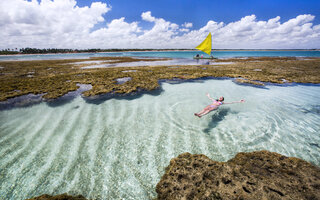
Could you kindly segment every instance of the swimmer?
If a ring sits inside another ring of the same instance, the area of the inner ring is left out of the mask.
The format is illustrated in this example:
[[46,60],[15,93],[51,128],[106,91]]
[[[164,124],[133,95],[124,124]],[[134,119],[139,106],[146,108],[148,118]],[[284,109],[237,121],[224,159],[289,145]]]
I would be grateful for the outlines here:
[[221,96],[219,99],[214,99],[211,97],[210,96],[208,92],[207,94],[206,94],[209,99],[212,100],[212,103],[204,108],[203,110],[197,113],[194,113],[194,115],[200,118],[205,115],[214,110],[218,109],[220,105],[226,104],[241,103],[245,102],[245,100],[243,100],[227,103],[224,102],[224,97]]

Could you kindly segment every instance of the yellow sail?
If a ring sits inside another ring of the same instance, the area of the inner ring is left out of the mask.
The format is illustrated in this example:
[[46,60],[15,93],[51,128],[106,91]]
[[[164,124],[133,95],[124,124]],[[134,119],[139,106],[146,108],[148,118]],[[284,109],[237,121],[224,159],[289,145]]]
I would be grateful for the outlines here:
[[209,55],[211,54],[212,44],[212,38],[211,33],[209,33],[205,40],[199,45],[195,48],[202,51]]

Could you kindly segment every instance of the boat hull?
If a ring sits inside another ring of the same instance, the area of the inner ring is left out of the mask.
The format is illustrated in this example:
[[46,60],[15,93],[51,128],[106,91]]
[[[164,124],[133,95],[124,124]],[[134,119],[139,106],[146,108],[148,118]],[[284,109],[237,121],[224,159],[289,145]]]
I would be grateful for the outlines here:
[[201,57],[203,58],[194,56],[193,59],[199,59],[197,60],[206,59],[213,60],[214,59],[218,59],[215,57]]

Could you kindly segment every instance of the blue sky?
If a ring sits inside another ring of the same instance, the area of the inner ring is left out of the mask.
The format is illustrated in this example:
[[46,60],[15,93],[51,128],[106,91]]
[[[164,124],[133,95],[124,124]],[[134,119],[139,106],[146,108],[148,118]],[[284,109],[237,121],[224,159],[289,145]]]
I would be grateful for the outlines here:
[[235,49],[241,48],[254,49],[258,48],[291,49],[320,49],[320,0],[271,0],[265,1],[257,0],[118,0],[0,0],[0,48],[23,48],[27,47],[44,48],[183,48],[194,48],[211,32],[213,36],[213,48],[222,49],[226,48]]
[[[187,21],[193,23],[193,28],[198,29],[205,25],[209,19],[219,22],[229,23],[241,19],[242,17],[254,14],[257,16],[257,20],[267,20],[279,16],[281,17],[280,22],[283,22],[302,14],[310,14],[316,16],[314,20],[314,24],[320,24],[320,0],[107,0],[109,1],[103,1],[112,6],[112,10],[104,15],[107,22],[109,22],[113,19],[123,17],[125,17],[127,22],[140,21],[142,12],[151,11],[153,16],[159,18],[163,18],[167,20],[178,24],[182,24]],[[90,0],[78,0],[78,6],[89,6],[94,1]],[[148,23],[144,23],[143,26],[148,26]]]

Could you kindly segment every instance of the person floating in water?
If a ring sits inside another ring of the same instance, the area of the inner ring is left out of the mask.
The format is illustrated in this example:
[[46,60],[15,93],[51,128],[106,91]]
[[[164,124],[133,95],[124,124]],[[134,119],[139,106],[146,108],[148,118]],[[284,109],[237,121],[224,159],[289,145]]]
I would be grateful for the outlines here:
[[197,113],[194,113],[194,115],[199,117],[199,118],[205,115],[214,110],[218,109],[220,105],[225,104],[242,103],[246,101],[244,100],[243,100],[227,103],[224,102],[224,97],[222,96],[218,99],[214,99],[211,97],[210,96],[208,92],[207,94],[206,94],[209,99],[212,100],[212,104],[211,104],[207,106],[201,111]]

